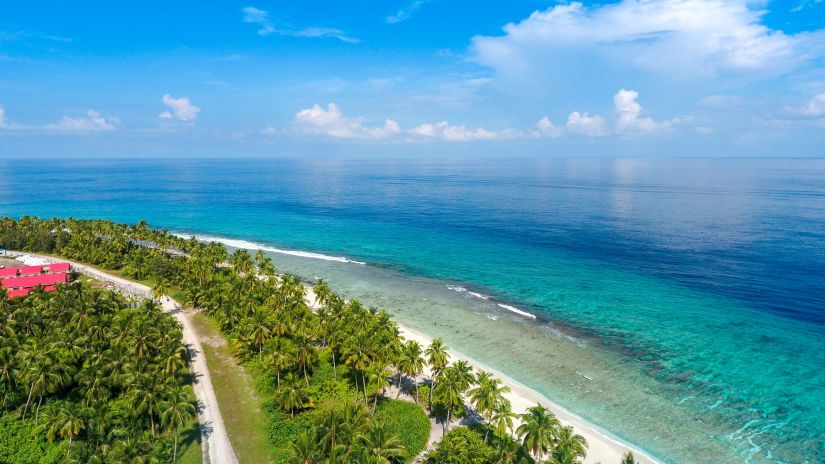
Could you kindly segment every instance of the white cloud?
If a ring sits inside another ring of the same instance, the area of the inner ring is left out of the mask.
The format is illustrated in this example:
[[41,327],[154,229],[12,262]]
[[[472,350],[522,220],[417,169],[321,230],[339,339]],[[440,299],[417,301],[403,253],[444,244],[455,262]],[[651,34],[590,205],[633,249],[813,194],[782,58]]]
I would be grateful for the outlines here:
[[165,106],[169,107],[171,111],[164,111],[158,115],[159,118],[166,119],[175,119],[187,122],[191,122],[195,121],[198,115],[201,110],[197,106],[193,105],[189,98],[185,97],[175,98],[168,94],[167,94],[162,97],[162,102]]
[[796,108],[794,112],[804,116],[815,117],[825,116],[825,91],[813,97],[802,107]]
[[387,118],[383,126],[366,127],[363,118],[349,118],[344,116],[336,103],[329,103],[326,109],[317,104],[307,109],[302,110],[296,114],[294,124],[296,131],[303,134],[313,134],[339,138],[359,138],[384,139],[400,133],[401,129],[396,121]]
[[809,8],[815,8],[819,6],[825,2],[825,0],[801,0],[797,5],[790,10],[792,12],[797,13]]
[[555,126],[549,118],[546,116],[537,122],[535,126],[538,131],[537,135],[546,137],[555,138],[563,136],[564,132],[562,128]]
[[120,121],[116,118],[105,118],[100,113],[93,109],[89,109],[84,117],[74,117],[64,116],[59,122],[48,124],[45,128],[50,131],[72,133],[85,133],[115,131]]
[[251,6],[247,6],[242,10],[244,14],[243,22],[247,23],[256,24],[259,26],[257,33],[262,36],[267,36],[273,34],[284,36],[315,38],[322,38],[331,37],[349,43],[356,43],[360,42],[357,38],[351,37],[341,30],[336,28],[318,27],[309,27],[301,29],[282,28],[276,27],[269,18],[266,10],[259,9]]
[[582,113],[575,111],[568,116],[566,127],[569,134],[582,135],[592,137],[602,137],[608,135],[604,118],[600,116],[591,116],[586,112]]
[[725,72],[748,71],[750,76],[767,77],[788,71],[805,61],[822,56],[825,33],[803,33],[792,35],[768,28],[761,23],[762,11],[751,9],[758,3],[751,0],[623,0],[613,3],[586,7],[581,3],[560,4],[543,11],[536,11],[523,21],[506,25],[502,37],[481,36],[473,38],[472,51],[477,62],[494,67],[500,75],[528,76],[540,73],[558,79],[573,75],[621,73],[632,67],[675,75],[680,78],[713,76]]
[[249,6],[242,9],[244,16],[243,21],[246,23],[260,24],[260,29],[256,32],[260,35],[265,36],[275,32],[274,28],[270,23],[267,17],[268,13],[264,10]]
[[0,128],[7,128],[9,125],[6,116],[4,107],[0,106]]
[[676,122],[681,121],[677,119],[659,122],[647,117],[641,117],[642,107],[637,101],[639,93],[633,90],[620,89],[615,95],[613,99],[615,108],[618,115],[616,130],[618,134],[625,135],[641,135],[653,133],[662,130],[669,130]]
[[391,24],[395,24],[403,22],[410,18],[413,14],[423,6],[430,2],[428,0],[415,0],[407,5],[403,8],[399,9],[396,13],[385,18],[386,23]]
[[[489,140],[499,138],[502,134],[482,128],[468,128],[464,125],[451,125],[446,121],[442,121],[434,124],[425,123],[414,128],[409,131],[411,134],[427,138],[433,138],[442,139],[448,141],[468,141]],[[508,137],[512,138],[513,132],[508,131]]]

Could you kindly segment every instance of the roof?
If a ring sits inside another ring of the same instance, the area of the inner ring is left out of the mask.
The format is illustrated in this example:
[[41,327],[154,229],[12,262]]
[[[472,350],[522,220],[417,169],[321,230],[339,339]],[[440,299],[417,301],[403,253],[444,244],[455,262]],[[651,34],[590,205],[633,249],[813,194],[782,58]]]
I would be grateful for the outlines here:
[[43,267],[38,265],[36,266],[24,266],[20,268],[20,275],[28,275],[41,274],[43,271]]
[[33,276],[13,277],[2,280],[2,288],[32,288],[41,285],[46,286],[58,283],[65,283],[69,276],[63,272],[58,274],[44,274]]
[[66,262],[62,263],[54,263],[49,265],[49,272],[66,272],[72,269],[70,263],[64,263]]
[[0,277],[6,277],[15,276],[18,274],[19,268],[13,267],[15,268],[0,268]]
[[30,293],[30,289],[19,289],[17,290],[11,290],[7,292],[8,299],[9,298],[13,298],[21,296],[25,296],[29,294]]

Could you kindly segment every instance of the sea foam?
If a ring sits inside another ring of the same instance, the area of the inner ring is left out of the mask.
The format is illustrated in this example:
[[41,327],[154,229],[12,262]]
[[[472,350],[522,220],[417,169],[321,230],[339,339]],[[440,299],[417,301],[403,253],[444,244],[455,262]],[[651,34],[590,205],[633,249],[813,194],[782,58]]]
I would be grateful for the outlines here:
[[193,234],[171,233],[175,236],[188,239],[193,236],[198,240],[206,242],[217,242],[235,248],[253,250],[260,250],[273,253],[282,254],[312,259],[364,265],[365,262],[354,260],[344,257],[326,255],[312,252],[297,250],[288,250],[276,248],[248,241],[201,234]]
[[496,305],[504,309],[522,316],[525,317],[532,319],[536,319],[536,316],[530,313],[509,305],[498,303]]

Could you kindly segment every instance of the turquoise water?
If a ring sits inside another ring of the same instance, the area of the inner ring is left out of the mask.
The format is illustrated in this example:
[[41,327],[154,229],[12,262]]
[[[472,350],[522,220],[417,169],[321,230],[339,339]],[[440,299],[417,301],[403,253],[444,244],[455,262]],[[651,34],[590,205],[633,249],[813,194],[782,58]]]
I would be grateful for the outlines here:
[[[324,277],[338,290],[394,312],[401,321],[428,334],[444,336],[453,346],[531,387],[666,462],[825,462],[825,185],[825,160],[654,160],[650,159],[430,160],[249,160],[228,162],[218,160],[0,161],[0,214],[93,217],[125,221],[148,220],[150,224],[174,230],[262,244],[274,248],[322,253],[321,258],[274,253],[280,268],[309,278]],[[499,303],[540,316],[535,322],[502,308]],[[328,258],[346,257],[362,264]]]

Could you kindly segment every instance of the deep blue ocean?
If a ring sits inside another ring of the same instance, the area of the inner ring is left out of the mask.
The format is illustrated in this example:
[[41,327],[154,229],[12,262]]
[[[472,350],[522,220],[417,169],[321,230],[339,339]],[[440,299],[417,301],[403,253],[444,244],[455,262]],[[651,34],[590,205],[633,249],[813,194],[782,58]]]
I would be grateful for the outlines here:
[[[451,343],[666,462],[825,462],[825,159],[605,159],[595,158],[503,159],[439,158],[341,160],[343,159],[287,159],[0,160],[0,216],[33,215],[139,221],[178,232],[253,243],[292,253],[273,255],[280,268],[309,278],[324,277],[343,293],[385,306],[407,325],[445,338]],[[498,304],[515,307],[540,317],[537,321],[526,321]],[[292,252],[310,252],[349,260],[320,259]],[[510,334],[525,334],[516,345]]]

